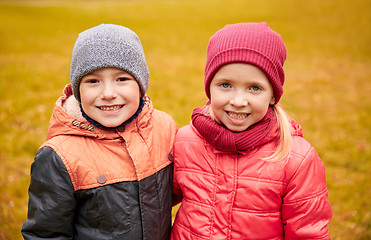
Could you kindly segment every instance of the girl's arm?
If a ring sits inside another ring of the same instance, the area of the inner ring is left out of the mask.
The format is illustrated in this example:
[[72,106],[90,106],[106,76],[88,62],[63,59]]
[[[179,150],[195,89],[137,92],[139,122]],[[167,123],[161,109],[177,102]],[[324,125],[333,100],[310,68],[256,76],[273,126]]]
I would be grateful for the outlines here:
[[73,239],[73,225],[74,211],[76,206],[76,202],[74,196],[74,190],[68,172],[61,159],[51,147],[44,147],[39,150],[31,167],[31,181],[29,189],[28,217],[23,225],[21,233],[25,239]]
[[327,226],[332,216],[332,212],[328,198],[328,193],[326,184],[325,171],[323,163],[314,148],[310,147],[302,162],[288,184],[286,193],[283,199],[282,214],[282,219],[284,226],[285,239],[330,239],[329,231]]

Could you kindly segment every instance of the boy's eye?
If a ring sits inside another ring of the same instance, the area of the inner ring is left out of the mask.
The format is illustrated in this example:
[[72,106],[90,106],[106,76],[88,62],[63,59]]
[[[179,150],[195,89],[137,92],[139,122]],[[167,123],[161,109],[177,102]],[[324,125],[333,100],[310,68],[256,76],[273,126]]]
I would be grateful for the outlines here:
[[84,82],[89,83],[97,83],[100,82],[96,79],[88,79]]
[[230,84],[228,83],[222,83],[219,85],[223,88],[229,88],[230,86]]
[[126,81],[131,79],[125,77],[121,77],[116,80],[118,81]]

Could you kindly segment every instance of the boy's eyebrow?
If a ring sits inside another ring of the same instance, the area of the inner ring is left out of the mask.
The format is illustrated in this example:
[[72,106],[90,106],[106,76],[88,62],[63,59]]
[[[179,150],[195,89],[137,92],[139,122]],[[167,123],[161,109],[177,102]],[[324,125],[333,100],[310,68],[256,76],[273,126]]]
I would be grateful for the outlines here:
[[90,72],[86,74],[85,73],[84,77],[89,76],[91,76],[100,75],[94,72]]

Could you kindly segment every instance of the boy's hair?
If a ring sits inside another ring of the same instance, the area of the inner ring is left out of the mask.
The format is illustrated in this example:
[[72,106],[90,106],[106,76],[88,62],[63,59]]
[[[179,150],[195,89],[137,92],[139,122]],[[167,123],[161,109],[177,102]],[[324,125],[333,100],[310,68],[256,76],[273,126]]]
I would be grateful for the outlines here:
[[149,82],[149,70],[146,61],[142,45],[136,33],[125,27],[113,24],[101,24],[99,25],[84,31],[80,33],[76,41],[73,49],[70,74],[70,79],[73,93],[77,100],[81,102],[79,89],[80,81],[83,76],[96,70],[108,67],[113,67],[121,69],[129,73],[136,79],[139,84],[142,96],[144,97],[148,88]]

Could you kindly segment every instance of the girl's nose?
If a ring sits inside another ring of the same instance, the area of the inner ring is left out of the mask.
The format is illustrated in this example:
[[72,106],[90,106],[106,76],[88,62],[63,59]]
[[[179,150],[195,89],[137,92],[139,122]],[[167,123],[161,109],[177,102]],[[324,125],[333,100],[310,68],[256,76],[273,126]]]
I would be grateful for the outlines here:
[[236,93],[230,100],[230,104],[237,107],[244,107],[248,105],[248,100],[246,94],[240,93]]
[[109,99],[116,98],[117,95],[115,89],[113,85],[109,83],[106,83],[106,85],[105,83],[103,87],[102,85],[101,98],[104,99]]

